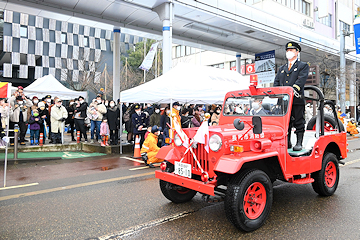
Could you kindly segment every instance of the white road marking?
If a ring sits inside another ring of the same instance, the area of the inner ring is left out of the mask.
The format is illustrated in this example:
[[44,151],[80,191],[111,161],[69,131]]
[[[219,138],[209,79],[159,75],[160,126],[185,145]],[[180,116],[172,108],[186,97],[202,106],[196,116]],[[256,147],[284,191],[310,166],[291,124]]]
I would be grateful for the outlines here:
[[351,161],[347,162],[346,161],[344,165],[342,165],[340,166],[345,166],[359,162],[360,162],[360,159],[358,159]]
[[120,239],[123,237],[129,236],[148,228],[152,227],[168,222],[184,217],[195,212],[196,211],[190,211],[188,212],[183,212],[166,217],[158,219],[142,224],[137,225],[126,229],[121,231],[120,232],[105,236],[100,237],[97,239],[102,240],[116,239]]
[[17,188],[32,186],[38,185],[40,183],[31,183],[29,184],[19,185],[7,187],[4,187],[0,188],[0,190],[12,189]]

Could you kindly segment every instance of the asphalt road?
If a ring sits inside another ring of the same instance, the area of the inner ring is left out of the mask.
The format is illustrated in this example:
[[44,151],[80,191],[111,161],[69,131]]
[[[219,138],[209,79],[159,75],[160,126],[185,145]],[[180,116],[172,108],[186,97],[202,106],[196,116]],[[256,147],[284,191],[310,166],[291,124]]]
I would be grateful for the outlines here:
[[[263,227],[251,233],[240,232],[228,222],[225,215],[223,202],[207,203],[202,200],[199,193],[191,202],[183,204],[172,204],[160,192],[158,180],[154,178],[154,169],[143,168],[143,164],[124,157],[100,157],[84,159],[25,163],[8,166],[7,187],[23,185],[23,187],[0,189],[0,239],[360,239],[360,151],[354,151],[349,153],[345,166],[340,167],[340,182],[335,195],[326,198],[320,197],[312,190],[311,185],[299,185],[276,182],[274,188],[274,200],[270,216]],[[1,170],[0,177],[4,176]]]

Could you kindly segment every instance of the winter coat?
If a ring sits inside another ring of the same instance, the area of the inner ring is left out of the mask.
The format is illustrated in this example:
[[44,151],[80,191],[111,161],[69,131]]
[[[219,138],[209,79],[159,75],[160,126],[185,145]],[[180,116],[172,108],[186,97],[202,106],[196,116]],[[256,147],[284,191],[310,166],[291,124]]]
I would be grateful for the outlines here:
[[[39,117],[41,116],[34,117],[36,116],[31,115],[28,122],[29,122],[30,126],[30,130],[40,130],[40,129],[42,125],[42,121],[44,121]],[[38,119],[37,121],[34,119]]]
[[[145,133],[146,130],[149,125],[149,119],[146,115],[146,114],[142,112],[139,116],[137,113],[135,113],[132,115],[133,133],[136,134]],[[143,126],[141,131],[140,131],[137,129],[141,126]]]
[[145,153],[146,151],[148,158],[148,163],[160,162],[164,160],[157,159],[156,156],[160,149],[157,145],[158,141],[158,136],[152,133],[149,133],[143,144],[141,149],[141,153]]
[[66,109],[68,113],[68,117],[66,121],[66,123],[73,123],[74,121],[74,112],[75,108],[74,107],[75,105],[74,104],[72,105],[67,107]]
[[8,118],[13,112],[12,108],[7,106],[6,107],[0,106],[0,110],[1,122],[0,126],[4,129],[6,128],[7,120]]
[[214,113],[213,112],[211,119],[210,125],[212,126],[213,125],[219,125],[220,114]]
[[347,125],[347,129],[346,127],[347,132],[348,132],[352,135],[358,134],[359,133],[356,127],[356,124],[351,122],[350,120]]
[[[27,112],[31,110],[28,109],[32,106],[32,102],[29,100],[24,101],[25,105],[19,106],[16,103],[14,106],[12,114],[10,114],[10,121],[13,122],[19,122],[20,111],[22,112],[23,116],[23,122],[27,122],[27,118],[28,116]],[[16,106],[18,107],[15,107]]]
[[58,133],[60,130],[60,133],[63,129],[63,122],[61,121],[59,121],[63,118],[67,119],[68,115],[66,108],[63,106],[60,107],[54,106],[51,108],[51,118],[50,116],[51,122],[51,132],[54,133]]
[[160,113],[156,113],[154,112],[150,117],[150,126],[158,125],[156,126],[160,127],[160,121],[161,117]]
[[199,122],[198,121],[194,116],[191,121],[194,127],[200,127],[201,123]]
[[170,126],[170,117],[165,114],[163,114],[162,116],[161,114],[160,125],[161,126],[163,130],[167,128],[168,130],[169,128],[168,123]]
[[110,106],[107,110],[106,116],[107,114],[107,119],[110,130],[115,130],[119,127],[120,123],[119,124],[120,118],[120,112],[119,108],[115,106],[116,107],[111,108]]
[[90,119],[96,121],[102,121],[104,113],[105,115],[107,111],[107,110],[104,104],[99,104],[96,102],[92,102],[89,106],[88,110],[92,116],[97,116]]
[[[85,102],[83,102],[79,107],[75,107],[75,120],[76,118],[81,119],[85,119],[87,116],[87,110],[88,104]],[[79,113],[80,111],[80,115],[81,116],[77,117],[77,113]]]
[[108,136],[110,135],[110,131],[109,126],[107,123],[108,122],[102,122],[100,126],[100,135],[103,136]]

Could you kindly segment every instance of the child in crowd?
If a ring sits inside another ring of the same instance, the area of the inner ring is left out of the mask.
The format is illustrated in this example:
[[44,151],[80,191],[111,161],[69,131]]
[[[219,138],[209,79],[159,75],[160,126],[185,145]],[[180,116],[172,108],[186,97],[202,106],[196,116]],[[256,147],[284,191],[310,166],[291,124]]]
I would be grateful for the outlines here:
[[39,116],[39,113],[37,109],[33,109],[32,113],[29,120],[30,128],[30,139],[31,145],[37,145],[39,144],[39,140],[40,128],[42,125],[42,120]]
[[101,142],[101,146],[109,146],[108,142],[110,133],[110,130],[108,125],[107,120],[106,118],[103,118],[100,128]]

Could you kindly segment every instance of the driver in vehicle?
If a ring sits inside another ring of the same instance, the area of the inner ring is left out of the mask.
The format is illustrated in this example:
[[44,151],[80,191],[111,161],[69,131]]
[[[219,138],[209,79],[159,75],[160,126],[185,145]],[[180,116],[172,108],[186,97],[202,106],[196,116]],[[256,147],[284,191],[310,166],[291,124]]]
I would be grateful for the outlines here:
[[258,99],[255,99],[252,103],[252,105],[251,103],[252,108],[249,112],[249,115],[261,115],[259,116],[267,115],[266,111],[263,109],[262,104],[262,100]]

